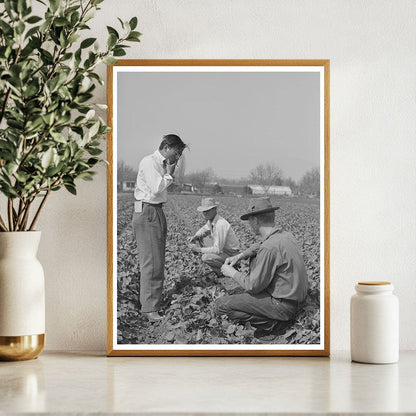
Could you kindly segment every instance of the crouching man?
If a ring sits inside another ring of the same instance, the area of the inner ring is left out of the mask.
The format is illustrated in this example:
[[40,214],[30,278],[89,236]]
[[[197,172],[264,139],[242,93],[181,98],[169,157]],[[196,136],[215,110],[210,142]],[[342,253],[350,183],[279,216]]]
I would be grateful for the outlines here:
[[[205,225],[196,232],[195,235],[189,238],[190,248],[193,252],[202,254],[202,261],[206,264],[220,277],[222,277],[221,268],[226,258],[234,256],[239,253],[240,244],[229,222],[222,217],[217,212],[218,202],[215,202],[213,198],[204,198],[197,210],[202,213],[204,217],[207,221]],[[204,246],[204,238],[208,236],[212,238],[212,246]]]
[[[230,319],[242,322],[250,322],[252,326],[258,329],[257,334],[262,335],[270,333],[279,322],[291,320],[297,313],[300,303],[304,301],[308,290],[307,274],[303,258],[294,237],[291,233],[283,231],[275,225],[275,210],[280,208],[272,205],[269,198],[258,198],[250,200],[248,212],[241,216],[241,220],[248,220],[252,231],[257,235],[261,236],[261,241],[240,254],[227,259],[221,269],[224,275],[233,279],[246,291],[245,293],[226,296],[217,299],[215,303],[215,310],[220,315],[226,314]],[[234,267],[241,259],[250,258],[250,270],[248,276],[240,272]]]

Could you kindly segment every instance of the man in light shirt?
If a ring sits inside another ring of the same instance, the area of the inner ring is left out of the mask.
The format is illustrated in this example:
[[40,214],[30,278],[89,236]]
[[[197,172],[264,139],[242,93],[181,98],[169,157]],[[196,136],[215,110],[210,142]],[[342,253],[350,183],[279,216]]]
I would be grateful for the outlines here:
[[[204,198],[197,210],[202,213],[207,222],[204,226],[197,231],[189,240],[191,250],[195,253],[201,253],[203,262],[209,266],[219,277],[223,276],[220,269],[226,258],[236,255],[239,251],[240,245],[238,240],[229,222],[222,217],[217,212],[218,202],[215,202],[213,198]],[[212,246],[206,247],[203,246],[203,239],[208,236],[212,237]]]
[[167,227],[166,219],[163,210],[163,204],[167,202],[167,189],[174,179],[173,175],[178,161],[186,145],[182,141],[179,136],[172,134],[164,135],[159,147],[154,153],[143,158],[140,163],[134,192],[135,206],[133,217],[133,228],[138,248],[140,271],[140,296],[141,312],[151,322],[155,322],[163,318],[159,313],[164,280],[165,250],[166,243]]

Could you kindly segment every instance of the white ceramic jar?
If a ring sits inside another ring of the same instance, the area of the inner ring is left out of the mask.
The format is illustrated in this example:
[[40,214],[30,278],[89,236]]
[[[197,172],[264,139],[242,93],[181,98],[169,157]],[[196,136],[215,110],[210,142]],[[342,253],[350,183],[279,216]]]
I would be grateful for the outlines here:
[[397,362],[399,357],[399,307],[397,297],[392,293],[394,288],[390,282],[382,282],[371,281],[367,282],[359,282],[355,287],[357,293],[351,297],[350,311],[351,339],[351,360],[364,363],[385,364]]

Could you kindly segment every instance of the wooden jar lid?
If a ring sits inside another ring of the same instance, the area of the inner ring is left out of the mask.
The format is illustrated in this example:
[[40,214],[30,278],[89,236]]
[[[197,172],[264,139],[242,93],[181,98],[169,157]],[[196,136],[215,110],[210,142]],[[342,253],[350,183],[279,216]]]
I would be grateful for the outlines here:
[[390,285],[391,283],[392,282],[380,281],[361,281],[363,282],[358,282],[359,285]]

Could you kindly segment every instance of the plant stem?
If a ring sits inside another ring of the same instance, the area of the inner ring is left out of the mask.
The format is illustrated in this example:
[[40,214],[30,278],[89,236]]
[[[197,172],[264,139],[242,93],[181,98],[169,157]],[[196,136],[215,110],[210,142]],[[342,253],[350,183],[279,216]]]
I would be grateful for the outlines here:
[[6,226],[0,214],[0,227],[1,231],[8,231]]
[[4,100],[1,111],[0,116],[0,124],[2,120],[4,115],[8,100],[9,100],[11,93],[11,88],[9,88],[6,94],[5,100]]
[[17,213],[17,214],[14,218],[14,228],[17,232],[19,229],[19,221],[21,217],[22,213],[22,201],[20,198]]
[[27,225],[29,214],[29,210],[31,205],[33,201],[33,199],[32,198],[25,206],[25,211],[24,216],[22,220],[21,226],[20,227],[22,231],[25,231]]
[[[35,225],[37,221],[41,211],[51,190],[52,190],[61,183],[63,174],[60,174],[58,178],[51,184],[45,189],[46,193],[35,215],[29,228],[29,231],[32,230]],[[29,211],[30,206],[35,198],[34,196],[25,206],[25,214],[20,228],[23,230],[26,228],[28,219]],[[43,190],[41,189],[38,190],[35,195],[36,195]]]
[[18,231],[22,230],[22,222],[25,212],[26,204],[22,198],[19,202],[18,215],[18,216],[15,223],[15,230]]
[[58,121],[56,120],[53,124],[53,125],[48,128],[42,135],[36,143],[34,143],[28,153],[26,153],[26,154],[20,162],[18,168],[19,170],[23,165],[23,164],[26,160],[34,151],[39,144],[44,140],[46,136],[49,132],[51,130],[55,127]]
[[40,213],[43,207],[50,192],[50,189],[48,189],[48,190],[43,198],[43,199],[41,203],[29,228],[29,231],[32,231],[38,219]]
[[14,231],[13,214],[13,200],[9,198],[8,201],[8,215],[9,229],[10,231]]

